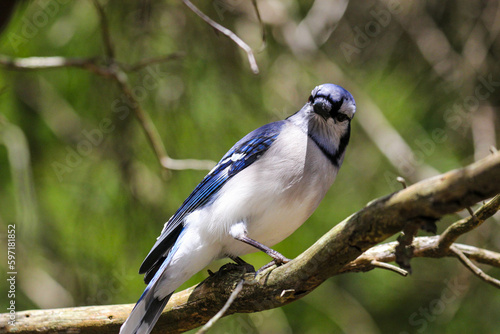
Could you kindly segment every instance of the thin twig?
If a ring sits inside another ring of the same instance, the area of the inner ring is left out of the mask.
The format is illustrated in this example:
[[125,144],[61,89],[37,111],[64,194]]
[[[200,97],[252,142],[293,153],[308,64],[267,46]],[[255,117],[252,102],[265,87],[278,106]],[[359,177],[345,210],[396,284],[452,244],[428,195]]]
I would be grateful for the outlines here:
[[12,58],[4,55],[0,55],[0,65],[4,66],[6,69],[15,70],[29,70],[52,69],[71,67],[85,69],[102,76],[108,77],[110,74],[107,68],[98,64],[97,58],[68,58],[56,56],[50,57],[38,57],[16,58]]
[[171,54],[163,56],[149,58],[143,59],[134,64],[130,65],[126,64],[120,64],[120,66],[124,71],[129,72],[134,72],[154,64],[161,63],[173,60],[176,60],[185,56],[185,52],[176,52]]
[[403,188],[403,189],[407,188],[407,184],[405,179],[403,177],[399,176],[396,179],[396,181],[402,184]]
[[409,272],[405,270],[391,264],[385,262],[381,262],[374,259],[369,263],[375,267],[392,271],[397,273],[403,276],[407,276],[409,273]]
[[233,291],[223,307],[199,330],[195,333],[198,334],[203,334],[207,332],[226,312],[232,304],[238,295],[241,291],[243,287],[244,281],[244,279],[241,279]]
[[97,0],[92,0],[95,7],[99,15],[100,20],[101,32],[106,55],[110,61],[114,61],[115,55],[114,48],[111,39],[107,17],[105,13],[103,8]]
[[160,166],[166,169],[182,170],[186,169],[203,170],[210,170],[215,164],[215,162],[208,160],[199,160],[191,159],[179,160],[170,158],[167,154],[165,147],[157,129],[150,117],[148,113],[144,110],[139,102],[135,97],[129,84],[127,74],[116,66],[111,76],[117,83],[129,101],[129,105],[133,110],[142,127],[144,132],[150,143],[160,164]]
[[69,67],[73,67],[85,69],[104,77],[111,78],[116,81],[128,100],[130,106],[133,110],[150,143],[161,166],[166,169],[186,169],[209,170],[215,165],[215,162],[208,160],[196,160],[192,159],[178,160],[170,158],[167,154],[159,133],[149,115],[141,106],[135,97],[128,82],[128,78],[125,71],[133,72],[155,63],[167,61],[181,57],[184,54],[176,53],[170,55],[142,60],[133,65],[118,64],[115,60],[115,54],[109,30],[108,20],[103,8],[97,0],[92,0],[100,18],[103,43],[107,57],[106,65],[98,65],[98,58],[75,58],[53,57],[35,57],[18,59],[0,55],[0,64],[9,69],[23,69],[27,70]]
[[469,213],[469,214],[472,218],[477,220],[477,217],[475,216],[473,211],[471,207],[467,207],[466,209]]
[[4,55],[0,55],[0,65],[7,69],[14,70],[34,70],[55,69],[69,67],[84,69],[107,79],[112,79],[117,82],[121,90],[125,95],[129,101],[130,106],[133,110],[150,143],[161,166],[166,169],[179,170],[191,169],[196,170],[210,170],[216,163],[210,160],[182,159],[173,159],[168,156],[162,141],[156,128],[149,115],[141,106],[135,97],[129,84],[127,75],[121,66],[125,66],[126,70],[134,71],[152,64],[170,60],[180,55],[170,55],[162,57],[147,59],[130,66],[111,62],[109,65],[101,65],[98,58],[82,58],[46,57],[12,58]]
[[128,100],[130,106],[133,110],[154,150],[159,162],[162,167],[169,168],[162,163],[166,160],[167,154],[157,130],[149,116],[142,108],[132,92],[132,90],[128,83],[127,75],[115,64],[111,63],[108,67],[98,65],[95,58],[82,59],[76,58],[76,59],[60,57],[33,57],[21,59],[15,59],[4,56],[0,56],[0,64],[10,69],[46,69],[51,68],[74,67],[86,69],[94,73],[107,78],[111,78],[116,81]]
[[[483,264],[489,265],[493,267],[500,268],[500,253],[481,248],[463,244],[455,243],[453,245],[459,249],[470,259]],[[451,252],[449,252],[447,256],[451,256]]]
[[258,8],[257,2],[256,0],[252,0],[252,4],[255,10],[256,14],[262,33],[262,45],[258,52],[262,52],[266,47],[267,45],[267,36],[264,23],[263,22],[261,17],[260,12]]
[[254,73],[258,75],[259,71],[252,49],[242,40],[234,33],[230,30],[221,25],[214,21],[200,10],[193,4],[188,0],[182,0],[186,6],[187,6],[196,14],[201,18],[208,24],[215,29],[225,35],[231,39],[241,48],[247,53],[248,60],[251,68]]
[[160,164],[160,165],[164,167],[162,161],[167,155],[166,150],[157,129],[151,119],[148,113],[143,110],[142,107],[135,97],[129,84],[127,75],[121,70],[115,67],[112,77],[117,83],[127,98],[130,106],[134,112],[142,127],[150,143],[154,150]]
[[496,287],[496,288],[500,288],[500,281],[492,277],[485,273],[478,267],[468,258],[465,256],[463,252],[453,245],[451,246],[450,247],[450,251],[457,255],[457,256],[462,263],[472,272],[477,276],[484,280],[486,282]]
[[451,225],[441,234],[437,251],[440,252],[444,252],[456,241],[458,237],[476,228],[482,224],[485,220],[492,216],[498,211],[500,210],[500,194],[499,194],[482,206],[474,213],[469,217],[460,220],[456,222]]
[[188,169],[197,170],[211,170],[216,164],[216,162],[211,160],[187,159],[173,159],[168,156],[166,156],[161,159],[162,166],[168,169],[173,170],[184,170]]

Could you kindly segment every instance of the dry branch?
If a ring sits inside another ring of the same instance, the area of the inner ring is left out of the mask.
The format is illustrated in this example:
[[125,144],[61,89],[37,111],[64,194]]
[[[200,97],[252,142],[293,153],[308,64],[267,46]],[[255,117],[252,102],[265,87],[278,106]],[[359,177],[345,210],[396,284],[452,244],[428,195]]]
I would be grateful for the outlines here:
[[[154,123],[134,95],[127,76],[126,72],[134,72],[153,64],[177,59],[183,56],[183,53],[174,53],[166,56],[143,59],[132,65],[122,64],[116,60],[108,22],[104,9],[97,0],[92,0],[98,14],[100,21],[101,34],[105,50],[105,57],[78,58],[52,57],[39,57],[17,58],[0,55],[0,66],[12,70],[32,70],[53,69],[69,67],[84,69],[105,78],[114,80],[128,101],[129,105],[133,111],[154,151],[159,163],[162,168],[174,170],[192,169],[199,170],[211,170],[216,163],[210,160],[180,159],[174,159],[168,156],[164,144]],[[220,26],[227,31],[221,31],[232,39],[247,52],[253,70],[257,73],[258,69],[250,47],[229,30]],[[187,1],[187,5],[199,15],[203,13]],[[213,24],[204,18],[208,23]]]
[[453,242],[455,242],[458,237],[472,230],[479,226],[487,219],[496,213],[500,208],[500,195],[496,195],[492,200],[482,207],[469,217],[460,220],[449,226],[440,236],[438,252],[443,252],[449,249]]
[[477,276],[484,280],[486,282],[496,287],[496,288],[500,288],[500,281],[492,277],[485,273],[472,262],[461,250],[453,245],[450,247],[450,251],[457,255],[457,256],[462,263]]
[[[192,3],[188,0],[182,0],[187,7],[188,7],[197,15],[214,29],[225,35],[235,42],[241,49],[245,51],[252,70],[254,74],[259,74],[259,69],[252,50],[249,45],[239,38],[235,33],[214,21],[204,13],[200,10]],[[260,13],[258,13],[259,21],[260,19]]]
[[[349,271],[366,271],[374,268],[373,260],[381,262],[394,261],[396,242],[378,246],[367,250],[403,229],[408,222],[421,221],[436,221],[445,215],[453,213],[500,193],[500,153],[496,153],[467,167],[425,180],[385,197],[372,201],[364,208],[338,224],[294,260],[280,267],[273,267],[261,273],[255,279],[253,274],[246,274],[244,287],[225,314],[256,312],[282,306],[308,294],[329,277]],[[180,292],[173,296],[153,332],[179,333],[199,326],[205,323],[221,309],[232,293],[236,282],[240,281],[245,269],[240,267],[222,267],[218,274],[208,278],[197,286]],[[11,333],[36,333],[62,332],[77,329],[79,333],[116,333],[121,323],[125,320],[134,305],[97,306],[52,310],[39,310],[19,312],[16,326],[0,325],[0,331]],[[418,237],[413,240],[414,257],[426,256],[431,257],[453,256],[449,252],[440,254],[436,250],[439,243],[439,236],[431,237]],[[465,245],[452,244],[470,259],[500,267],[500,254]],[[1,314],[0,323],[6,324],[7,314]]]
[[[395,261],[395,249],[398,242],[390,242],[373,247],[351,262],[342,269],[339,273],[352,272],[364,272],[372,270],[376,267],[372,262],[374,259],[382,263]],[[413,244],[415,250],[413,256],[414,258],[423,257],[431,258],[452,257],[457,255],[450,250],[442,254],[435,252],[439,245],[439,236],[433,236],[429,237],[416,237]],[[462,252],[466,257],[479,263],[485,264],[500,268],[500,253],[493,252],[488,250],[467,245],[456,243],[452,245]]]
[[123,64],[110,60],[108,64],[97,58],[77,58],[53,57],[42,57],[12,58],[4,55],[0,55],[0,65],[7,69],[14,70],[38,70],[55,69],[69,67],[84,69],[103,77],[115,81],[120,89],[127,99],[129,105],[140,124],[162,168],[173,170],[193,169],[198,170],[210,170],[216,163],[209,160],[183,159],[172,159],[167,153],[157,129],[150,117],[135,97],[130,86],[126,72],[133,72],[153,64],[177,59],[182,57],[182,53],[175,53],[167,56],[145,59],[131,65]]
[[106,14],[105,15],[104,9],[97,0],[92,0],[93,3],[98,13],[100,20],[101,33],[103,42],[105,49],[106,55],[110,61],[113,61],[115,57],[115,53],[109,29],[109,26]]

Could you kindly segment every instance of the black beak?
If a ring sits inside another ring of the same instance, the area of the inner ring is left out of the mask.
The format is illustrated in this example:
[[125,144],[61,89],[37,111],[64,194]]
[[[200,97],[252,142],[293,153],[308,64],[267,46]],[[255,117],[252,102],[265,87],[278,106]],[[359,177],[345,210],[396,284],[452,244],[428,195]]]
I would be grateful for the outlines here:
[[315,113],[321,116],[325,121],[330,117],[329,110],[331,106],[330,107],[330,102],[325,99],[321,98],[319,98],[311,102]]

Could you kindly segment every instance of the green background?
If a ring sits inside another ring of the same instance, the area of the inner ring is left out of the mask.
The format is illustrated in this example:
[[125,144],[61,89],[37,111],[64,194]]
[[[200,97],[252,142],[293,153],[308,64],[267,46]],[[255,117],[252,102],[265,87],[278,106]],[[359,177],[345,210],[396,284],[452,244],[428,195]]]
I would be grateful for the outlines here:
[[[261,29],[250,1],[215,0],[196,4],[213,19],[231,29],[254,49],[260,72],[257,76],[251,72],[245,53],[223,35],[217,33],[179,1],[104,1],[117,60],[130,65],[145,58],[183,52],[184,56],[128,75],[135,94],[154,122],[170,156],[179,159],[207,159],[216,161],[242,136],[265,123],[285,118],[303,106],[314,86],[329,81],[343,86],[354,95],[358,108],[345,161],[335,183],[313,216],[298,230],[274,249],[293,259],[327,231],[373,199],[400,189],[395,177],[404,176],[409,183],[468,164],[489,154],[490,145],[498,146],[500,81],[499,60],[500,2],[440,1],[257,1],[265,25],[266,41],[264,48]],[[30,71],[0,70],[0,254],[7,248],[7,224],[16,224],[16,310],[135,302],[145,287],[137,271],[162,227],[207,171],[184,170],[163,172],[143,132],[114,82],[77,68]],[[413,274],[406,278],[379,269],[363,274],[347,274],[331,278],[305,298],[279,309],[248,315],[233,315],[218,321],[212,333],[495,333],[500,326],[500,292],[475,277],[455,259],[413,259]],[[98,15],[91,1],[26,1],[17,6],[9,22],[0,33],[0,54],[16,57],[40,56],[91,57],[104,55]],[[500,247],[498,215],[459,241],[498,252]],[[243,257],[257,267],[270,261],[266,254],[254,254]],[[203,270],[182,286],[187,287],[202,281],[208,274]],[[438,233],[460,216],[446,217],[438,226]],[[7,257],[1,256],[0,272],[7,272]],[[0,294],[0,305],[8,305],[7,292]],[[490,274],[499,278],[500,271],[482,266]],[[225,261],[217,261],[208,268],[216,271]],[[1,279],[0,291],[8,291],[6,279]],[[414,152],[411,160],[404,152]]]

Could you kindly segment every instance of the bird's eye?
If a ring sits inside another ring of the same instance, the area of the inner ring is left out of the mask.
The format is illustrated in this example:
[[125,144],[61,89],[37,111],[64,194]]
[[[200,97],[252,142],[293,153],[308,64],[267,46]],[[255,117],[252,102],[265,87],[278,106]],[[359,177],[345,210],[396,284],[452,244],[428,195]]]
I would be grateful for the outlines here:
[[342,113],[337,113],[334,117],[337,122],[343,122],[349,119],[350,118],[346,115]]

